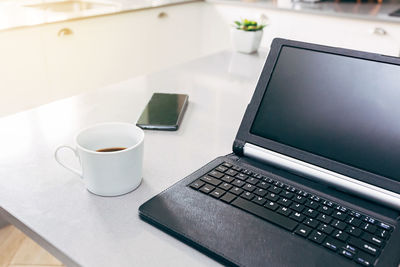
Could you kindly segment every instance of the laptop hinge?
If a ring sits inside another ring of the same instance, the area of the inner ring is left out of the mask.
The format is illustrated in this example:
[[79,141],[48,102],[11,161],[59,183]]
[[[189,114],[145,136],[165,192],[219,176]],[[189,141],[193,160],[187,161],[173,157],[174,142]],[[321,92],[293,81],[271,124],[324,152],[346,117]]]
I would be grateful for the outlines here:
[[237,139],[236,138],[233,144],[233,151],[236,155],[241,156],[243,156],[243,150],[245,143],[244,141]]
[[323,182],[342,190],[381,204],[388,206],[397,210],[400,210],[400,194],[372,185],[350,177],[299,160],[249,143],[245,143],[243,149],[243,155],[247,157],[261,161],[286,170],[296,174],[319,182]]

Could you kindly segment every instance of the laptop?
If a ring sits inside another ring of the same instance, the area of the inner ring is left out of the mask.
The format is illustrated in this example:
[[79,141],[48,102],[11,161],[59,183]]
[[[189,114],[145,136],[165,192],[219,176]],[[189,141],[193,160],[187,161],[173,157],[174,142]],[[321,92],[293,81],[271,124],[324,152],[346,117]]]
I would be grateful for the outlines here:
[[399,266],[400,258],[400,59],[376,54],[281,39],[274,39],[253,96],[247,108],[233,144],[233,152],[215,159],[139,207],[139,215],[144,220],[199,250],[225,265],[242,266]]

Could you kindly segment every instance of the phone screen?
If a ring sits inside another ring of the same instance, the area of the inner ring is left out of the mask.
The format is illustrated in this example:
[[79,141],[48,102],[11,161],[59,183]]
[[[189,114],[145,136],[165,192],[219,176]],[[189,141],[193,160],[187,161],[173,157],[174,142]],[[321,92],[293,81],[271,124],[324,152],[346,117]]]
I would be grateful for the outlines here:
[[176,130],[178,129],[187,105],[188,101],[188,95],[182,94],[176,94],[154,93],[152,97],[138,120],[137,125],[138,126],[144,129],[163,130]]

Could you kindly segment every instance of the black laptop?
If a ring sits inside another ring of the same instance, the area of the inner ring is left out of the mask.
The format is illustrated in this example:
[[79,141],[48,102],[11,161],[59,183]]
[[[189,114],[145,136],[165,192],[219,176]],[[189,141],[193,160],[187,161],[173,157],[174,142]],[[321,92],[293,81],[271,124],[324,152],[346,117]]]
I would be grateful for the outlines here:
[[400,65],[400,59],[376,54],[280,39],[275,38],[252,99],[248,106],[233,145],[233,153],[217,158],[142,205],[138,210],[141,218],[212,257],[225,265],[254,266],[399,266],[400,260]]

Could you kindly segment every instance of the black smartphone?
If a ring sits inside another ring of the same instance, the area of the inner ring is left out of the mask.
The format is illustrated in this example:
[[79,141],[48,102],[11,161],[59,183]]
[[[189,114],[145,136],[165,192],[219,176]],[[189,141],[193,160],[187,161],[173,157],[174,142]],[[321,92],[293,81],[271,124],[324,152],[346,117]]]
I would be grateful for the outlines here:
[[174,94],[158,93],[154,93],[151,98],[141,115],[139,119],[136,124],[139,127],[143,129],[160,130],[176,131],[179,127],[188,104],[188,95],[184,94]]

